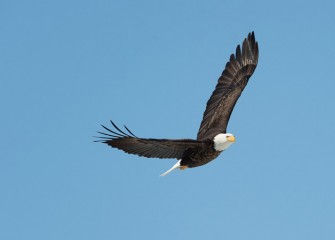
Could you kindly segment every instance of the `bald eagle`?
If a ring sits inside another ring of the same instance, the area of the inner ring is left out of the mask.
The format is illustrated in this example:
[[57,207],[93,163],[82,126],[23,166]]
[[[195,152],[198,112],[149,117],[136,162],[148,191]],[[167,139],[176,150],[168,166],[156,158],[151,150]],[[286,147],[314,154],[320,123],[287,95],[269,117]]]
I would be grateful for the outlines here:
[[236,49],[236,53],[231,55],[229,60],[226,65],[224,70],[218,80],[216,87],[207,103],[206,109],[198,132],[196,140],[190,139],[164,139],[140,138],[136,136],[125,126],[125,130],[121,130],[111,120],[111,123],[115,129],[112,130],[102,125],[107,132],[97,132],[101,134],[96,142],[101,142],[130,154],[134,154],[145,157],[152,158],[170,158],[179,160],[170,169],[160,176],[164,176],[176,168],[183,169],[197,167],[208,163],[216,158],[233,143],[235,142],[235,138],[233,134],[227,132],[227,127],[230,116],[237,101],[257,66],[259,53],[258,48],[258,44],[255,40],[254,31],[243,40],[242,49],[239,44]]

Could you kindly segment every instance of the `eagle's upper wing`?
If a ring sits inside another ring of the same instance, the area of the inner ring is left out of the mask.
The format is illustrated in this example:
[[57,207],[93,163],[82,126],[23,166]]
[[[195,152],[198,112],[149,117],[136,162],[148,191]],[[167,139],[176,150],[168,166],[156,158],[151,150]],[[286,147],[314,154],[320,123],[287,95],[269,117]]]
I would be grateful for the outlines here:
[[226,65],[224,70],[218,81],[217,85],[212,95],[208,101],[199,130],[197,137],[197,140],[211,139],[219,133],[225,133],[231,113],[238,99],[255,69],[257,65],[259,53],[258,50],[258,44],[255,40],[254,32],[248,34],[248,37],[243,41],[242,52],[239,44],[237,47],[235,56],[232,54],[229,61]]
[[99,136],[100,140],[96,141],[105,143],[112,147],[117,148],[125,152],[130,154],[134,154],[150,158],[172,158],[181,159],[183,156],[185,151],[190,149],[201,148],[205,147],[205,142],[195,140],[187,139],[169,140],[171,139],[161,139],[139,138],[134,135],[127,127],[125,127],[128,132],[128,134],[121,130],[111,121],[111,122],[118,132],[112,130],[102,125],[109,133],[97,132],[105,136]]

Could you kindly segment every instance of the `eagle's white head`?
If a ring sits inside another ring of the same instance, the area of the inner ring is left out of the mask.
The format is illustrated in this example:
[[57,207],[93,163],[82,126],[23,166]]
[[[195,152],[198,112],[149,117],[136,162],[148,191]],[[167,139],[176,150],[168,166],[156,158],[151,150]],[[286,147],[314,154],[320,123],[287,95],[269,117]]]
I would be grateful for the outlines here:
[[235,142],[235,138],[233,134],[227,133],[221,133],[217,135],[216,135],[213,140],[214,144],[214,149],[217,151],[222,151],[228,148],[231,144]]

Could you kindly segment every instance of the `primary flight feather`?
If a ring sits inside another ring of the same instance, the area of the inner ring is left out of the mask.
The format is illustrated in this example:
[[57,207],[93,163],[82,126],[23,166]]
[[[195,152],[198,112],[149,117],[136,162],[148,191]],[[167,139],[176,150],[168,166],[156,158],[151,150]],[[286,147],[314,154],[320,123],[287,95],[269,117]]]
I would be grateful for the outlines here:
[[164,139],[140,138],[136,136],[125,126],[125,130],[121,130],[111,120],[111,123],[115,129],[113,130],[102,125],[107,132],[97,132],[101,134],[98,141],[107,144],[112,147],[120,149],[127,153],[150,158],[173,158],[178,159],[178,162],[166,172],[161,175],[164,176],[176,168],[183,169],[201,166],[215,159],[235,141],[234,135],[227,132],[227,127],[230,116],[237,101],[257,66],[259,53],[258,48],[258,44],[255,40],[254,32],[248,34],[248,37],[243,41],[242,50],[239,44],[236,49],[236,53],[231,55],[229,61],[226,65],[224,70],[218,80],[216,87],[207,103],[206,109],[198,132],[196,140],[188,139]]

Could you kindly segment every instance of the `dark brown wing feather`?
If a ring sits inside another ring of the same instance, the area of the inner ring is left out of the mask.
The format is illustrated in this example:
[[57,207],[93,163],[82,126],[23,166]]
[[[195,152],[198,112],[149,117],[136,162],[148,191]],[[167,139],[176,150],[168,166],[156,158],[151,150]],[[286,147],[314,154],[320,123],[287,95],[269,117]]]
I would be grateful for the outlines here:
[[179,140],[161,139],[139,138],[134,135],[127,127],[125,127],[128,133],[125,132],[120,129],[111,121],[111,122],[117,131],[114,131],[102,125],[109,133],[97,132],[103,135],[95,142],[100,142],[105,143],[114,148],[117,148],[124,151],[124,152],[150,158],[172,158],[181,159],[187,149],[188,150],[206,147],[204,142],[188,139],[177,139]]
[[224,70],[218,81],[217,85],[212,95],[208,101],[199,130],[197,137],[197,140],[213,139],[214,136],[220,133],[226,133],[228,122],[233,109],[244,88],[247,84],[257,65],[259,52],[258,51],[258,44],[255,40],[254,32],[248,34],[248,37],[244,41],[242,47],[242,52],[239,44],[237,47],[235,56],[232,54],[229,61],[226,65]]

